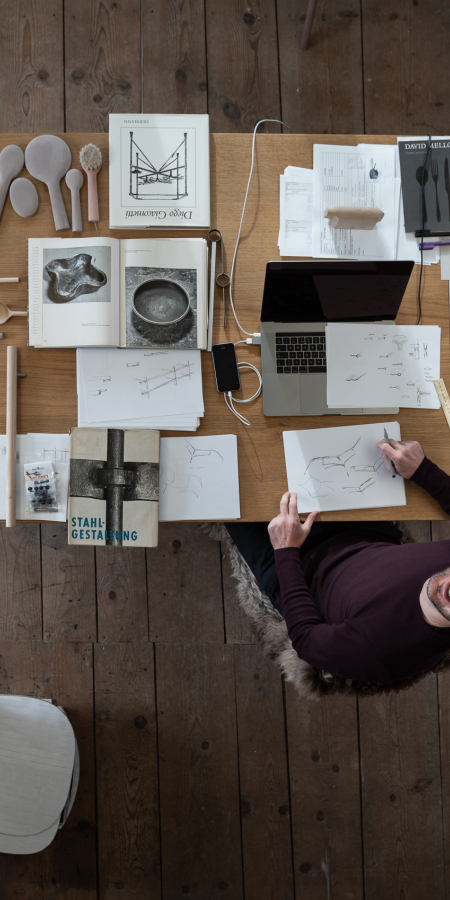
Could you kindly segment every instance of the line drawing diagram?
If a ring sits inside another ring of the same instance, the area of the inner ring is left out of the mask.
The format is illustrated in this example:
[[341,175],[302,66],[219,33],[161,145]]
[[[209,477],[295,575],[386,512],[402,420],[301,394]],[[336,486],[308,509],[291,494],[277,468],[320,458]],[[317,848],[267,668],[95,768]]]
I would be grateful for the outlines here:
[[110,382],[111,380],[111,376],[109,375],[103,375],[98,376],[91,376],[90,381],[95,381]]
[[419,360],[420,358],[420,350],[419,341],[414,341],[411,345],[410,343],[411,349],[412,347],[410,354],[409,352],[409,356],[412,356],[414,359]]
[[396,344],[398,351],[401,352],[403,351],[403,346],[407,341],[407,340],[406,336],[402,334],[397,334],[399,335],[394,335],[393,339],[392,337],[392,342]]
[[107,389],[98,389],[96,390],[91,390],[90,389],[89,394],[93,396],[98,396],[102,394],[107,392]]
[[358,486],[345,486],[342,488],[350,493],[360,493],[364,494],[364,491],[376,483],[376,479],[372,476],[364,482]]
[[421,404],[421,400],[422,396],[429,396],[431,392],[425,392],[421,391],[420,387],[417,387],[417,405],[420,406]]
[[[187,467],[196,470],[208,468],[208,460],[215,463],[224,464],[224,458],[221,453],[213,448],[196,447],[192,442],[185,438],[185,443],[184,448],[187,451],[188,459],[186,459],[182,451],[175,461],[174,467],[160,466],[160,484],[162,488],[162,493],[165,493],[168,488],[178,493],[191,493],[198,499],[199,496],[204,486],[201,477],[191,472],[187,472],[179,471],[179,468]],[[202,460],[204,465],[192,465],[197,460]]]
[[[165,161],[158,160],[154,162],[148,156],[134,140],[133,131],[130,131],[130,165],[129,169],[130,181],[129,195],[139,200],[154,199],[168,199],[177,200],[188,196],[187,180],[188,164],[187,160],[188,152],[188,134],[184,131],[184,137],[173,150]],[[161,190],[158,185],[169,186],[169,190]]]
[[388,358],[394,354],[394,351],[392,351],[389,353],[384,355],[380,355],[379,359],[380,358],[384,358],[386,359]]
[[359,358],[362,354],[362,352],[361,352],[357,354],[350,354],[351,357]]
[[364,464],[350,467],[350,471],[361,472],[372,471],[376,473],[383,465],[383,458],[384,457],[380,456],[373,465],[368,464]]
[[321,481],[311,475],[303,484],[299,483],[299,487],[307,493],[311,498],[315,499],[319,497],[324,497],[328,496],[330,490],[334,491],[330,481]]
[[360,436],[352,446],[338,455],[329,455],[313,457],[309,462],[305,470],[305,475],[313,463],[317,461],[321,461],[323,469],[327,469],[335,467],[343,467],[345,470],[346,463],[356,455],[355,448],[361,440]]
[[426,343],[424,343],[423,346],[423,350],[424,358],[428,358],[428,348]]
[[160,485],[161,493],[165,493],[168,488],[172,489],[177,493],[192,493],[198,500],[199,492],[203,486],[201,480],[198,476],[193,474],[181,475],[166,467],[160,465]]
[[[188,452],[190,455],[190,462],[191,466],[195,459],[207,457],[211,457],[212,454],[216,454],[220,459],[223,464],[223,456],[218,451],[214,449],[210,449],[196,448],[190,443],[188,439],[185,439]],[[196,469],[200,468],[204,468],[204,466],[194,466]]]
[[360,375],[359,376],[354,373],[353,374],[347,377],[346,380],[348,382],[358,381],[366,375],[368,373],[363,373]]
[[[155,391],[171,384],[175,386],[184,378],[192,378],[192,364],[188,361],[185,363],[180,363],[173,366],[169,369],[162,369],[160,374],[152,376],[147,376],[142,379],[136,379],[140,386],[140,394],[143,396],[148,396]],[[160,382],[155,384],[150,384],[153,382]]]

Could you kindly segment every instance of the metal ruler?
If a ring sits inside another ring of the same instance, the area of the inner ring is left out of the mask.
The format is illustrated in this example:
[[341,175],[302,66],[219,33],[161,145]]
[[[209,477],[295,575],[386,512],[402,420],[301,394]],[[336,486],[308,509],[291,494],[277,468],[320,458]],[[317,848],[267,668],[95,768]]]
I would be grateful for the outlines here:
[[443,409],[447,422],[450,428],[450,398],[446,387],[443,379],[438,379],[434,381],[435,387]]

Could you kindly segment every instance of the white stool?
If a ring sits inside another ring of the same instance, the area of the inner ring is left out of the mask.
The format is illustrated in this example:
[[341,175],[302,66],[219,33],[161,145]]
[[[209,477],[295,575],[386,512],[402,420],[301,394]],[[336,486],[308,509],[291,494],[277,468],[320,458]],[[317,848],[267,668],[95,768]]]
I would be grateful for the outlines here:
[[79,776],[79,753],[73,729],[63,709],[52,705],[51,701],[8,695],[0,695],[0,853],[30,854],[43,850],[53,839],[58,829],[62,827],[68,816],[77,791]]

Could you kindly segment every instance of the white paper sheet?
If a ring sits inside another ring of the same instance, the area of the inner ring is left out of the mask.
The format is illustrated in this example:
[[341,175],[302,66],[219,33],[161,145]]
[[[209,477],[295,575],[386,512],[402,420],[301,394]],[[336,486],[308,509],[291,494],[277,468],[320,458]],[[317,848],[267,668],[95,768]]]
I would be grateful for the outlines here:
[[389,437],[400,441],[400,425],[396,422],[389,422],[299,431],[283,432],[284,447],[289,491],[297,492],[299,512],[309,512],[317,509],[323,511],[374,508],[406,505],[404,479],[398,476],[393,478],[382,461],[382,453],[375,444],[384,438],[384,427]]
[[[396,258],[396,222],[398,210],[395,206],[395,146],[381,145],[360,145],[356,147],[335,145],[314,145],[314,195],[312,256],[316,258],[383,259],[388,260]],[[326,207],[338,206],[379,207],[385,215],[372,231],[337,229],[332,228],[324,217]]]
[[[67,507],[70,464],[70,439],[69,434],[29,434],[27,435],[17,435],[16,451],[17,455],[16,480],[16,516],[17,520],[44,521],[58,521],[63,522],[67,520]],[[27,512],[26,507],[24,472],[24,462],[33,462],[41,460],[53,460],[55,471],[60,477],[57,483],[58,499],[61,507],[60,511],[35,514]],[[6,435],[0,435],[0,519],[6,519]]]
[[211,519],[218,520],[236,519],[240,517],[237,441],[235,434],[183,438],[162,438],[160,444],[160,474],[159,521],[177,521]]
[[196,350],[182,351],[165,351],[102,349],[91,350],[82,349],[77,352],[78,386],[79,393],[84,390],[85,418],[90,423],[101,423],[109,421],[174,416],[191,416],[196,418],[204,412],[202,385],[200,351]]
[[287,167],[284,175],[280,175],[280,216],[279,247],[281,256],[289,256],[312,257],[312,226],[313,204],[313,170],[291,167]]
[[325,330],[327,351],[327,406],[369,407],[392,406],[435,409],[439,408],[440,404],[433,382],[440,377],[440,341],[441,329],[437,326],[422,326],[387,324],[361,324],[338,323],[327,325]]

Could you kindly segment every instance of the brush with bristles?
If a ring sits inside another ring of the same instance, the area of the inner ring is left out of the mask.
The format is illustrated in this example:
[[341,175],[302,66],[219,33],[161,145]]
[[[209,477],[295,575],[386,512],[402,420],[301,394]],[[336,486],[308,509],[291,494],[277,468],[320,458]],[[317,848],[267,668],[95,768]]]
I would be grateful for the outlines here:
[[83,147],[80,153],[80,163],[87,176],[88,188],[88,220],[94,223],[98,234],[96,223],[99,221],[99,213],[97,183],[97,175],[101,168],[102,164],[102,155],[100,149],[95,145],[91,143]]

